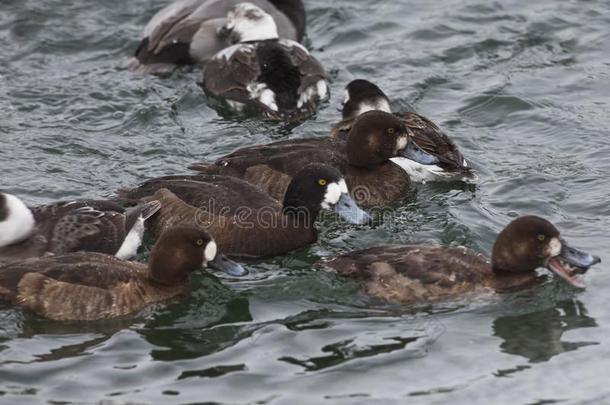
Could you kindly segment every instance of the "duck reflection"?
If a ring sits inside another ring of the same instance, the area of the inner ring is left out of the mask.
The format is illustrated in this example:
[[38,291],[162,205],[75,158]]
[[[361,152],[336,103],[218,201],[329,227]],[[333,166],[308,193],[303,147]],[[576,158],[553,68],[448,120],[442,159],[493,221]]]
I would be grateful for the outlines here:
[[526,357],[531,363],[544,362],[561,353],[576,350],[580,347],[599,344],[599,342],[582,341],[578,342],[569,342],[561,340],[563,333],[570,330],[581,328],[598,326],[594,318],[588,316],[587,311],[583,303],[577,300],[566,300],[558,303],[555,307],[520,315],[499,317],[494,322],[494,335],[505,340],[500,346],[503,352]]

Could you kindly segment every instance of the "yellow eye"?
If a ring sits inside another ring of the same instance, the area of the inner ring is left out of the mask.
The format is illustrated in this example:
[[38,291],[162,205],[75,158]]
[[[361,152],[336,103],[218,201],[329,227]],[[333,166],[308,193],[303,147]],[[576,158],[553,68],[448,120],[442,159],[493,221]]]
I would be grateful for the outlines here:
[[394,134],[395,131],[394,128],[390,128],[387,130],[388,134]]
[[544,241],[545,239],[545,235],[541,234],[537,236],[537,239],[540,241]]
[[327,180],[323,179],[319,179],[318,182],[319,185],[321,186],[325,186],[327,184]]
[[196,242],[197,245],[199,246],[203,246],[204,242],[202,239],[198,239]]

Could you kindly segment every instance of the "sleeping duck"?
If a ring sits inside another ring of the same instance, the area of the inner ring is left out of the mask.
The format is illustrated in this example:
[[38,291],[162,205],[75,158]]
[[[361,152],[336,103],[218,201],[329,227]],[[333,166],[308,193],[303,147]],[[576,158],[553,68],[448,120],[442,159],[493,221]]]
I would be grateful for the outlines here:
[[207,232],[198,228],[186,226],[178,226],[167,230],[159,239],[152,249],[148,265],[121,260],[113,256],[100,253],[80,252],[25,260],[0,267],[0,299],[29,310],[48,319],[67,321],[87,321],[113,318],[137,312],[151,304],[165,301],[188,292],[190,274],[196,270],[206,266],[240,276],[247,273],[241,266],[229,260],[217,250],[216,244]]
[[[147,73],[163,74],[170,73],[178,66],[191,64],[204,65],[210,58],[223,49],[233,44],[226,32],[221,29],[227,25],[227,13],[242,0],[178,0],[156,13],[144,29],[143,38],[128,66],[131,70]],[[300,42],[304,36],[306,16],[301,0],[252,0],[251,2],[272,16],[277,26],[279,37]]]
[[329,92],[324,70],[318,61],[300,44],[288,39],[279,39],[276,24],[271,16],[258,7],[250,3],[239,3],[228,14],[226,24],[221,28],[235,44],[219,52],[205,65],[203,87],[206,93],[226,101],[232,109],[239,111],[247,109],[256,111],[271,119],[282,120],[297,120],[305,118],[314,113],[319,103],[327,99]]
[[319,263],[323,268],[335,271],[339,274],[361,280],[368,295],[388,301],[406,303],[442,300],[456,298],[467,293],[483,289],[495,291],[509,290],[534,284],[540,280],[535,270],[544,267],[576,288],[584,288],[584,283],[575,276],[584,272],[591,266],[600,262],[599,258],[571,247],[561,238],[558,230],[547,220],[534,216],[523,216],[512,221],[498,236],[493,247],[491,262],[480,254],[462,247],[453,247],[418,245],[396,245],[375,247],[345,254]]
[[[433,181],[462,181],[471,182],[476,180],[476,174],[469,166],[455,143],[434,123],[427,118],[412,111],[393,113],[404,123],[415,143],[430,155],[430,159],[425,165],[409,159],[391,158],[394,162],[402,167],[409,175],[412,181],[420,182]],[[349,83],[346,87],[342,113],[342,120],[331,129],[331,137],[345,138],[357,117],[367,111],[378,110],[391,113],[390,101],[380,88],[367,80],[357,79]]]
[[326,138],[302,139],[294,139],[240,149],[218,160],[214,164],[204,163],[193,164],[189,168],[208,174],[226,175],[241,178],[261,188],[272,197],[281,201],[292,178],[302,167],[311,162],[328,164],[336,168],[343,174],[350,192],[360,206],[369,207],[382,205],[404,198],[409,189],[410,183],[409,175],[399,166],[389,160],[399,156],[425,163],[432,157],[413,143],[405,126],[396,116],[380,111],[370,111],[359,116],[355,121],[346,140]]
[[220,248],[230,256],[257,258],[280,255],[317,241],[316,221],[322,209],[335,211],[347,222],[361,224],[369,222],[371,218],[350,198],[345,182],[338,171],[330,166],[313,164],[305,167],[294,176],[289,185],[282,205],[256,187],[242,180],[223,176],[194,176],[190,178],[175,176],[152,180],[134,189],[120,192],[122,198],[143,198],[143,201],[156,200],[161,202],[162,207],[148,224],[155,235],[161,233],[166,229],[177,224],[196,224],[205,228],[216,240]]
[[135,256],[141,243],[144,230],[144,222],[161,208],[157,201],[150,201],[132,208],[125,209],[109,201],[86,200],[61,202],[29,208],[16,196],[0,192],[0,262],[4,262],[49,254],[59,254],[80,251],[100,252],[114,255],[122,260]]

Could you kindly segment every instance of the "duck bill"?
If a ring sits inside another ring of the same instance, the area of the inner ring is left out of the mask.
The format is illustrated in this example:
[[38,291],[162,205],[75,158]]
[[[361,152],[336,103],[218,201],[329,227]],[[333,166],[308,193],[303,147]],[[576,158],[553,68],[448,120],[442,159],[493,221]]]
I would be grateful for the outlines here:
[[433,165],[439,162],[438,158],[431,154],[425,151],[416,144],[411,137],[408,137],[407,146],[401,150],[398,151],[398,155],[423,165]]
[[208,262],[208,267],[212,269],[224,272],[232,276],[237,277],[241,277],[246,275],[249,273],[244,267],[237,263],[229,259],[223,254],[219,251],[213,261]]
[[586,286],[584,282],[576,277],[576,275],[587,271],[589,267],[601,262],[600,258],[578,249],[571,247],[562,239],[562,248],[560,254],[548,260],[547,268],[573,286],[577,288],[584,289]]
[[349,223],[356,224],[360,225],[368,223],[372,220],[368,213],[361,209],[353,199],[346,193],[342,193],[338,201],[334,207],[334,211],[341,216],[342,219]]

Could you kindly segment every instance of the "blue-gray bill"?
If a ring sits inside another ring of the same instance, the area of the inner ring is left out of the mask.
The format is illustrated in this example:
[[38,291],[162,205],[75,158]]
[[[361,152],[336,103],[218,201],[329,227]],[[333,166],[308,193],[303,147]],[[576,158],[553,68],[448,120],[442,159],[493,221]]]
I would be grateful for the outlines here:
[[562,249],[559,255],[550,259],[547,265],[548,269],[573,286],[582,289],[586,287],[585,283],[576,277],[576,275],[584,273],[592,266],[601,262],[600,258],[578,249],[569,246],[566,241],[561,239]]
[[400,156],[404,157],[411,160],[423,165],[433,165],[439,163],[439,161],[437,157],[428,153],[421,148],[409,137],[406,147],[398,152]]
[[342,193],[337,203],[334,207],[335,212],[337,213],[347,222],[360,225],[369,223],[372,220],[368,213],[361,209],[353,199],[346,193]]
[[224,272],[232,276],[237,277],[241,277],[247,275],[249,272],[244,267],[237,263],[229,259],[222,253],[218,252],[214,260],[208,263],[208,267],[212,269]]

